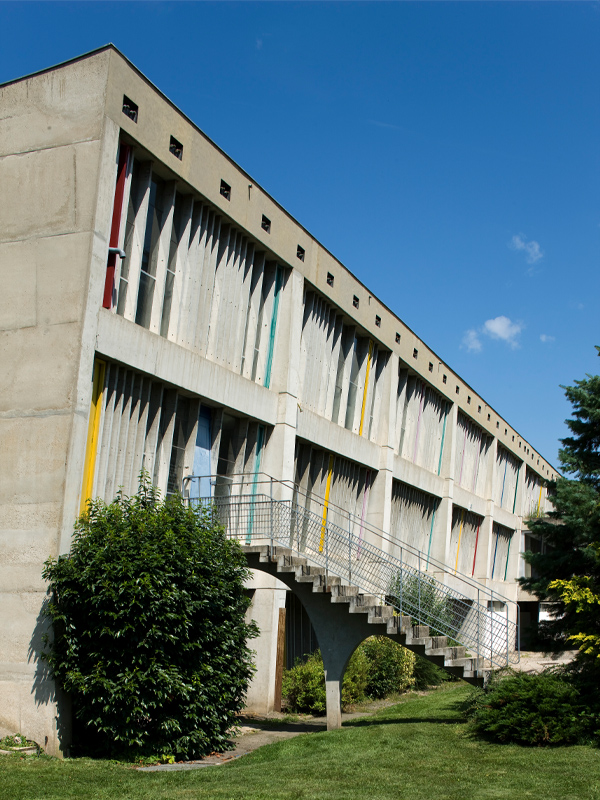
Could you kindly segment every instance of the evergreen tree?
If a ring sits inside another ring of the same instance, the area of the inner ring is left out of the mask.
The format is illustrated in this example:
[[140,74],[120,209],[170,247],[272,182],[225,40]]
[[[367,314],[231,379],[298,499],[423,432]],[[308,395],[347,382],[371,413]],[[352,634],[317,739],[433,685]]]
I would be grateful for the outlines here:
[[562,468],[571,478],[560,477],[550,485],[555,509],[547,519],[533,519],[529,521],[529,529],[542,537],[546,545],[544,553],[526,553],[525,558],[532,566],[532,578],[522,579],[523,586],[542,600],[554,601],[556,605],[553,618],[539,627],[540,642],[549,650],[559,651],[571,646],[579,647],[579,663],[600,670],[600,376],[587,376],[585,380],[575,381],[575,386],[563,387],[573,407],[573,418],[566,421],[572,435],[564,439],[558,455]]

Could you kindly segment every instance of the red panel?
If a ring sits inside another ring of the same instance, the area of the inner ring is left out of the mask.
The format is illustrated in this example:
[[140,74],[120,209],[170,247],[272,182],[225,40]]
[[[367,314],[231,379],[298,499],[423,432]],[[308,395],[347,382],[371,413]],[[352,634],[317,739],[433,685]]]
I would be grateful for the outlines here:
[[[127,166],[129,158],[130,147],[122,144],[119,151],[119,159],[114,201],[111,230],[109,244],[110,247],[118,247],[124,194],[127,172]],[[103,301],[103,307],[110,309],[112,306],[112,302],[116,261],[116,255],[110,254],[108,258]]]

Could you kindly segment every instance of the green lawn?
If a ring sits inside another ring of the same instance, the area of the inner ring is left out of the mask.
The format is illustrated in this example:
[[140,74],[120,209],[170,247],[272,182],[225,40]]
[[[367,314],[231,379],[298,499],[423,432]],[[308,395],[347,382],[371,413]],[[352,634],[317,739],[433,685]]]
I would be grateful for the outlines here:
[[452,685],[424,696],[407,695],[400,704],[383,710],[371,717],[355,721],[340,731],[304,735],[259,750],[227,765],[183,772],[140,773],[130,767],[82,759],[63,761],[45,758],[4,756],[0,762],[0,800],[69,800],[76,797],[90,800],[219,798],[235,800],[289,800],[296,798],[327,800],[400,800],[508,800],[600,800],[600,750],[587,747],[546,748],[536,749],[486,744],[469,738],[457,709],[470,689],[463,685]]

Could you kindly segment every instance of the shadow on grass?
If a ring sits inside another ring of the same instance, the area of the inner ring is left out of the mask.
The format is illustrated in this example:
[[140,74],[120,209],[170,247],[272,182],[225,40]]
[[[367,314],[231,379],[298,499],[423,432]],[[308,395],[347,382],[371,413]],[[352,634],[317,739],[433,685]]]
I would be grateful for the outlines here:
[[343,727],[363,727],[384,725],[423,724],[421,723],[455,725],[464,721],[459,718],[451,718],[445,717],[441,718],[431,717],[400,717],[393,719],[386,718],[380,719],[364,719],[347,721],[343,723]]

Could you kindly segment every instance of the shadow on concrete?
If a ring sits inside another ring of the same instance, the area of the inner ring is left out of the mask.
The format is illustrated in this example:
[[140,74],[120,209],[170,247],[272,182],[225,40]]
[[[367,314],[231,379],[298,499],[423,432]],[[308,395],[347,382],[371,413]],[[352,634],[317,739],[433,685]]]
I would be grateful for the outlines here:
[[[66,754],[71,743],[71,704],[70,697],[56,685],[50,666],[44,656],[49,650],[49,645],[52,640],[52,624],[48,614],[49,599],[45,598],[36,619],[36,623],[28,646],[28,663],[35,663],[34,681],[31,692],[38,707],[55,703],[56,711],[56,729],[61,751]],[[44,748],[48,745],[47,741],[38,743]]]

